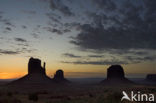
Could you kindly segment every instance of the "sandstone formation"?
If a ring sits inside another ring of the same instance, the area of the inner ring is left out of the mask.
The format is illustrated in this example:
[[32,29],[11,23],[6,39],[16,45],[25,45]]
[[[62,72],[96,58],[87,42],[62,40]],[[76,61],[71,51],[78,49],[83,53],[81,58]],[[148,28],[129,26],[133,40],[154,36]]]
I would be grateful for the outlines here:
[[156,74],[148,74],[146,77],[147,82],[148,81],[151,81],[156,82]]
[[56,82],[61,83],[65,83],[70,82],[68,80],[64,78],[64,74],[63,70],[57,70],[54,76],[53,80]]
[[28,74],[21,78],[12,82],[11,84],[15,84],[18,85],[22,84],[27,85],[42,85],[54,83],[54,81],[50,78],[47,76],[45,71],[46,71],[45,65],[45,61],[42,68],[41,64],[41,60],[40,59],[32,58],[32,56],[29,60],[28,65]]
[[128,84],[132,83],[132,82],[128,80],[125,76],[124,70],[121,65],[114,65],[110,66],[107,70],[107,78],[101,82],[107,85],[108,83],[108,85],[111,84]]
[[43,68],[41,65],[41,60],[37,59],[31,57],[29,60],[28,67],[28,74],[40,73],[41,74],[46,75],[45,70],[45,61],[44,64]]
[[125,77],[125,76],[123,68],[119,65],[113,65],[109,67],[107,71],[107,79],[115,79],[113,78],[124,79]]

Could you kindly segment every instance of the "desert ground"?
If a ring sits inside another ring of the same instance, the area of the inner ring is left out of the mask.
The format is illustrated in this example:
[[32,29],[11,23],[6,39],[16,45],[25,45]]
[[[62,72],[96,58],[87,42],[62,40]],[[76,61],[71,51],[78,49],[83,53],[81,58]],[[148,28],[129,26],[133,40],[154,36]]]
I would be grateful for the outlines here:
[[[1,81],[0,84],[0,103],[136,103],[134,102],[130,102],[126,100],[125,100],[121,102],[122,92],[123,91],[127,91],[125,92],[130,93],[132,91],[136,92],[139,91],[142,93],[154,93],[156,96],[156,85],[145,85],[141,84],[127,85],[114,85],[110,86],[103,84],[101,84],[98,82],[102,80],[100,79],[93,79],[89,81],[89,79],[85,81],[84,79],[70,79],[71,83],[67,84],[49,85],[31,85],[31,87],[28,85],[22,86],[24,85],[13,86],[9,86],[7,81]],[[152,103],[150,102],[143,102],[146,103]]]

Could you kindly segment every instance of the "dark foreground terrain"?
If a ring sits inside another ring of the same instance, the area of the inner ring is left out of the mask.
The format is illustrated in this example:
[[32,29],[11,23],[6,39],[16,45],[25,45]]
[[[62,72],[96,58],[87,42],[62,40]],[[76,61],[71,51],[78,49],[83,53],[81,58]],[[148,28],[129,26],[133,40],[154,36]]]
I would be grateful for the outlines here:
[[[12,86],[6,85],[10,82],[1,81],[0,84],[0,103],[136,103],[134,102],[130,102],[126,100],[125,100],[121,102],[122,92],[122,91],[126,91],[126,93],[131,93],[129,92],[133,91],[137,93],[139,91],[142,93],[154,93],[156,96],[156,86],[154,85],[142,85],[144,84],[136,85],[110,85],[98,84],[101,79],[90,79],[90,82],[88,78],[86,81],[84,79],[80,80],[81,79],[75,79],[72,83],[72,79],[70,84],[47,85],[30,85],[32,86],[26,85],[25,86],[21,85]],[[152,103],[150,102],[142,102],[145,103]]]

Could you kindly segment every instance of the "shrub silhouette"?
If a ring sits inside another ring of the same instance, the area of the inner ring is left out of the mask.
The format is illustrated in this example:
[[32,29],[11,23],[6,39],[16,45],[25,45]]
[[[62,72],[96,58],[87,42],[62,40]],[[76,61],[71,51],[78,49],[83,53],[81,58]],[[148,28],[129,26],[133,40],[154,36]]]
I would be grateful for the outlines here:
[[28,99],[34,101],[38,101],[38,94],[36,93],[31,93],[33,94],[29,94]]
[[16,98],[1,98],[0,101],[0,103],[22,103],[22,101]]
[[13,95],[13,93],[11,92],[7,92],[7,96],[12,97]]

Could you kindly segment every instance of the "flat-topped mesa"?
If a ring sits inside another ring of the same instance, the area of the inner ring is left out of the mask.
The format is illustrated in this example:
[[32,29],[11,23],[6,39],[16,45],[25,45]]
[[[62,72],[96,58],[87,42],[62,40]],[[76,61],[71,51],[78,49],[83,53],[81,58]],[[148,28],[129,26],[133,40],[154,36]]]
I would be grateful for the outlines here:
[[114,86],[121,85],[129,84],[133,84],[133,82],[132,82],[125,77],[125,75],[123,67],[120,65],[114,65],[110,66],[107,70],[107,78],[100,83],[102,83],[106,85]]
[[37,73],[42,74],[46,74],[45,71],[45,61],[44,64],[43,68],[41,65],[41,60],[39,59],[37,59],[32,57],[29,59],[28,68],[28,74],[32,74]]
[[146,80],[151,81],[156,81],[156,74],[149,74],[146,76]]
[[121,79],[125,78],[125,76],[123,68],[119,65],[114,65],[110,66],[107,70],[107,79],[111,79],[115,78],[116,79]]

